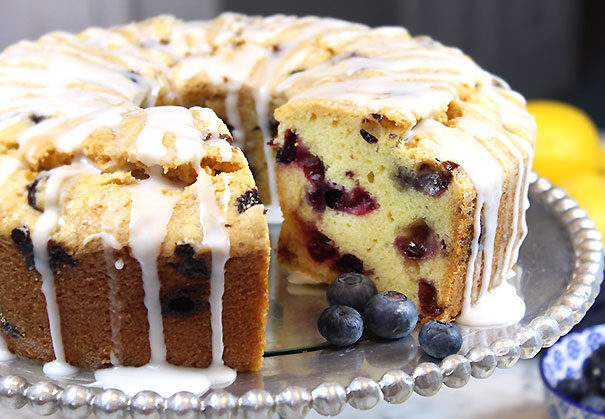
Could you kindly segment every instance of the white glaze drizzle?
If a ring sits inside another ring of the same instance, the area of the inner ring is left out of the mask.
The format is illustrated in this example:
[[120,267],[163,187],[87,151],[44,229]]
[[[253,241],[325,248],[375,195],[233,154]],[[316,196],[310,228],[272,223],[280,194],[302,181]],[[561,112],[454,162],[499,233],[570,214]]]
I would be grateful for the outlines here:
[[[516,289],[508,283],[505,276],[499,281],[492,280],[493,274],[492,269],[495,243],[488,243],[488,246],[483,246],[483,271],[481,275],[481,286],[477,297],[474,303],[463,303],[463,310],[457,321],[468,326],[499,326],[513,324],[520,320],[525,313],[525,306],[523,301],[516,293]],[[514,261],[511,260],[513,246],[517,241],[517,232],[518,216],[521,204],[520,195],[521,186],[524,182],[524,161],[519,149],[506,137],[485,123],[473,118],[461,117],[456,120],[456,127],[483,141],[485,147],[492,138],[499,138],[516,160],[519,167],[519,176],[514,194],[509,199],[508,207],[513,209],[512,232],[504,249],[504,257],[499,260],[504,274],[512,271]],[[496,213],[491,221],[486,215],[480,234],[487,232],[495,237],[498,216],[496,207]],[[467,276],[465,287],[472,287],[473,277]],[[488,147],[493,154],[503,156],[503,152],[499,152],[493,147]],[[490,289],[490,286],[495,283],[494,287]],[[496,224],[489,225],[489,221]]]
[[215,196],[212,192],[212,185],[209,177],[205,172],[200,171],[195,185],[198,191],[198,199],[200,199],[200,219],[204,233],[202,245],[211,249],[212,253],[210,301],[212,333],[212,366],[223,365],[222,357],[223,351],[222,312],[222,298],[224,290],[224,280],[225,266],[230,254],[229,236],[226,231],[223,218],[216,204]]
[[[483,139],[487,142],[492,138],[496,138],[507,148],[508,152],[513,155],[518,167],[518,177],[514,193],[512,196],[512,202],[509,206],[513,211],[511,223],[511,233],[507,244],[504,250],[501,261],[504,270],[510,270],[517,259],[514,248],[518,241],[519,233],[519,224],[523,222],[526,208],[524,208],[526,197],[523,199],[527,192],[524,188],[526,187],[528,174],[531,166],[525,163],[522,151],[530,158],[533,152],[531,144],[524,139],[510,132],[506,136],[503,132],[488,124],[489,118],[480,107],[470,104],[465,103],[462,108],[468,108],[486,117],[483,121],[476,118],[462,117],[456,121],[459,128],[465,129],[470,133]],[[526,233],[522,233],[521,241]]]
[[[217,137],[212,139],[215,143],[201,141],[201,134],[194,126],[195,122],[192,113],[202,114],[210,111],[199,108],[160,107],[146,113],[146,124],[137,137],[133,156],[147,164],[159,164],[165,157],[166,148],[161,142],[167,131],[175,134],[174,143],[176,155],[180,161],[190,163],[197,172],[197,179],[194,185],[199,203],[200,225],[203,231],[202,247],[209,248],[212,256],[210,298],[212,341],[212,362],[210,367],[202,370],[171,366],[167,364],[159,291],[160,285],[157,268],[157,259],[176,200],[162,192],[175,188],[162,175],[162,168],[156,165],[151,168],[150,178],[142,181],[131,188],[133,195],[130,229],[130,245],[133,255],[141,263],[145,295],[145,305],[148,311],[149,332],[151,359],[149,364],[141,368],[119,367],[94,372],[98,384],[105,388],[117,386],[132,395],[141,390],[150,389],[166,396],[171,395],[175,388],[185,389],[199,394],[204,392],[211,386],[224,386],[234,381],[236,372],[223,365],[222,299],[224,288],[225,265],[230,255],[230,244],[223,217],[216,201],[216,196],[211,179],[199,163],[206,153],[204,145],[227,141]],[[223,208],[228,204],[230,195],[228,184],[230,174],[224,174]],[[175,129],[165,121],[178,122]],[[213,129],[218,130],[218,124]]]
[[167,399],[175,393],[175,389],[186,391],[199,395],[203,394],[211,387],[224,387],[232,383],[235,379],[236,372],[224,366],[213,366],[203,369],[178,367],[165,363],[160,365],[150,364],[140,367],[118,367],[96,370],[94,374],[96,382],[90,386],[99,386],[105,389],[112,388],[120,389],[130,396],[134,396],[141,391],[154,391]]
[[4,337],[0,335],[0,362],[12,360],[13,359],[17,357],[8,349],[8,347],[6,341]]
[[173,209],[176,203],[176,198],[164,192],[172,188],[163,178],[161,168],[156,166],[150,169],[151,173],[149,178],[138,182],[135,186],[129,187],[132,195],[131,216],[129,227],[129,244],[132,254],[140,262],[145,297],[144,302],[147,312],[149,327],[149,340],[151,353],[150,364],[155,365],[161,365],[165,363],[166,357],[166,348],[164,340],[163,325],[160,298],[160,283],[157,266],[157,261]]
[[434,116],[438,112],[447,108],[447,104],[455,98],[455,93],[448,85],[431,82],[411,82],[399,84],[393,83],[392,79],[385,77],[371,77],[373,78],[356,79],[343,81],[322,83],[305,90],[294,97],[295,99],[318,98],[324,98],[339,101],[346,101],[378,112],[386,108],[393,109],[414,124],[420,119]]
[[[267,168],[267,174],[270,197],[270,204],[265,206],[267,213],[267,220],[269,223],[278,224],[283,221],[283,217],[279,203],[275,170],[275,160],[274,153],[268,142],[272,140],[269,124],[268,110],[270,99],[266,84],[271,81],[266,81],[264,85],[260,86],[257,90],[254,91],[255,105],[258,126],[261,130],[263,145],[263,149],[265,161]],[[268,70],[265,74],[266,79],[271,80],[267,78],[271,74]]]
[[[467,326],[481,326],[510,324],[520,320],[524,313],[524,302],[503,281],[502,288],[488,290],[491,282],[498,214],[502,192],[503,174],[499,163],[493,156],[490,151],[473,136],[473,130],[468,133],[468,128],[448,127],[435,120],[423,120],[410,131],[410,136],[421,136],[425,142],[434,141],[435,145],[433,150],[440,161],[452,161],[463,167],[474,183],[477,191],[476,208],[474,216],[474,232],[471,244],[471,255],[469,259],[465,284],[462,312],[456,321]],[[481,267],[481,287],[475,300],[472,294],[476,276],[475,271]],[[515,307],[515,310],[485,310],[494,304]]]
[[[91,234],[82,241],[84,246],[91,240],[97,238],[101,239],[103,246],[103,251],[106,268],[106,272],[109,277],[109,291],[108,295],[109,303],[109,311],[112,346],[110,354],[110,360],[113,366],[119,365],[119,358],[116,354],[120,347],[121,315],[120,315],[122,307],[120,300],[117,298],[118,292],[118,280],[116,271],[118,262],[114,259],[112,250],[120,250],[122,247],[114,236],[110,233],[103,231],[102,232]],[[122,259],[117,259],[122,261],[122,268],[123,264]]]
[[57,377],[73,375],[77,370],[66,363],[63,345],[60,315],[57,299],[54,274],[50,264],[48,245],[51,235],[60,222],[60,205],[62,186],[67,179],[77,176],[84,172],[99,174],[98,170],[94,169],[90,163],[83,159],[66,166],[62,166],[48,172],[48,177],[44,194],[44,210],[35,225],[32,236],[35,267],[41,276],[42,284],[41,288],[45,298],[50,331],[55,360],[44,365],[44,373],[53,377]]
[[0,80],[11,83],[38,84],[42,86],[66,88],[75,81],[86,84],[94,84],[113,93],[121,96],[126,100],[135,103],[142,103],[146,94],[145,90],[129,79],[127,75],[121,72],[119,67],[111,65],[108,61],[90,61],[94,56],[90,54],[86,55],[78,51],[79,56],[74,56],[74,51],[65,45],[30,43],[24,43],[20,49],[14,49],[3,55],[3,61],[10,65],[6,66],[0,65]]
[[524,301],[518,294],[517,287],[511,283],[509,278],[504,278],[500,284],[486,291],[482,288],[480,297],[469,307],[465,307],[462,315],[456,319],[456,323],[473,327],[501,327],[514,324],[521,320],[525,314],[526,308]]
[[[208,152],[206,144],[217,148],[222,161],[229,162],[232,157],[232,149],[226,139],[219,137],[219,121],[214,112],[206,108],[194,107],[189,109],[175,106],[161,106],[143,110],[146,120],[143,128],[137,137],[134,148],[130,151],[135,158],[147,166],[159,165],[166,163],[170,163],[174,156],[182,163],[199,163]],[[164,136],[169,133],[174,135],[174,145],[171,152],[163,142]],[[196,127],[196,121],[193,116],[195,112],[207,125],[200,128]],[[206,143],[202,147],[202,142]]]
[[[145,288],[145,304],[148,310],[149,332],[151,352],[151,362],[143,367],[117,367],[95,371],[96,384],[106,388],[119,388],[131,396],[142,390],[152,390],[166,397],[172,395],[177,388],[202,395],[210,386],[224,386],[234,382],[236,375],[235,371],[223,365],[222,356],[223,351],[222,332],[222,295],[224,287],[224,266],[229,257],[229,240],[225,229],[224,222],[217,205],[209,176],[201,168],[195,185],[200,201],[200,219],[204,234],[202,245],[211,249],[212,262],[210,298],[212,335],[212,362],[210,368],[200,369],[177,367],[167,364],[159,294],[159,280],[157,272],[157,256],[165,234],[169,215],[175,202],[163,195],[158,186],[163,189],[172,187],[163,180],[160,167],[155,167],[149,179],[139,182],[136,188],[155,188],[151,193],[156,196],[150,202],[150,191],[142,189],[135,191],[139,197],[133,199],[133,215],[140,230],[133,233],[137,236],[133,242],[132,229],[130,243],[134,255],[142,265]],[[158,200],[164,201],[158,211]],[[138,206],[134,207],[137,198],[141,200]],[[148,234],[143,230],[152,230]]]
[[[138,160],[148,166],[156,165],[167,157],[168,149],[163,143],[165,132],[164,127],[172,125],[172,119],[175,115],[171,112],[165,112],[166,108],[162,107],[144,109],[146,116],[146,120],[142,130],[136,138],[134,152]],[[182,120],[176,120],[175,127],[183,128]],[[190,128],[186,124],[184,128]],[[180,116],[181,112],[176,113]]]
[[364,50],[355,54],[349,53],[344,53],[337,55],[325,62],[303,72],[294,73],[279,83],[276,88],[276,92],[283,92],[293,88],[297,88],[298,84],[304,85],[304,91],[310,84],[315,85],[332,82],[344,76],[355,76],[357,80],[362,80],[383,75],[388,76],[392,87],[405,82],[424,81],[439,84],[448,84],[459,83],[471,86],[478,80],[486,81],[490,78],[489,74],[474,65],[471,60],[454,49],[418,49],[420,45],[410,42],[390,44],[387,49],[382,50],[380,46],[374,46],[369,51],[371,56],[359,56]]
[[2,155],[0,158],[0,187],[2,187],[12,175],[20,169],[22,169],[26,167],[24,163],[20,160],[16,158],[6,155]]
[[[499,116],[503,126],[513,138],[517,138],[521,148],[526,150],[528,157],[528,161],[532,161],[534,152],[534,148],[525,138],[536,138],[537,128],[535,120],[525,112],[525,100],[521,95],[507,88],[487,88],[483,86],[482,91],[491,102],[491,106]],[[521,233],[512,250],[511,258],[511,263],[518,259],[519,250],[527,234],[526,212],[530,205],[528,192],[529,188],[529,184],[528,180],[531,172],[531,164],[525,165],[523,188],[521,194],[522,200],[518,223]],[[514,135],[520,131],[524,132],[525,136]]]
[[[197,179],[194,185],[199,203],[200,223],[203,233],[202,246],[210,249],[212,257],[210,296],[209,300],[211,311],[212,341],[212,366],[222,366],[223,343],[222,338],[222,297],[224,289],[224,268],[230,254],[229,236],[225,228],[224,220],[216,201],[216,194],[209,175],[201,167],[201,160],[205,153],[197,131],[186,130],[176,133],[175,144],[177,155],[181,161],[190,163],[197,172]],[[172,115],[181,114],[181,125],[186,126],[193,123],[193,117],[190,111],[180,107],[173,107],[164,110]],[[146,141],[146,133],[144,128],[137,140]],[[147,124],[152,123],[148,114]],[[193,108],[191,112],[201,110]],[[154,113],[152,119],[159,116]]]
[[[170,366],[166,361],[166,349],[164,340],[159,292],[160,285],[157,270],[157,257],[166,232],[166,227],[176,201],[161,192],[172,187],[162,177],[160,167],[155,167],[149,179],[141,181],[134,187],[132,215],[136,221],[131,222],[131,235],[130,244],[134,255],[142,265],[145,294],[145,304],[148,310],[149,332],[151,352],[151,362],[143,367],[117,367],[95,371],[96,384],[106,388],[119,388],[131,396],[142,390],[152,390],[166,397],[172,395],[177,387],[197,394],[203,394],[211,385],[227,385],[235,380],[235,371],[223,366],[222,359],[217,360],[216,356],[222,356],[222,340],[221,311],[218,311],[218,326],[215,330],[217,311],[216,298],[222,300],[221,285],[224,274],[223,269],[228,253],[218,253],[211,246],[213,258],[211,280],[211,295],[210,299],[213,330],[213,361],[211,367],[202,370],[198,369]],[[209,240],[204,243],[210,246],[216,245],[211,240],[221,240],[214,236],[215,231],[212,227],[208,233]],[[204,189],[198,184],[198,189]]]
[[[136,109],[135,105],[129,104],[119,97],[104,92],[80,93],[74,90],[60,89],[47,89],[30,88],[16,90],[14,96],[9,93],[0,100],[0,112],[4,106],[3,101],[12,110],[16,110],[25,115],[35,114],[49,117],[20,134],[18,140],[20,149],[29,158],[37,145],[47,135],[52,135],[54,145],[59,151],[68,152],[75,152],[84,140],[96,129],[104,127],[112,127],[120,123],[124,115]],[[34,98],[27,96],[33,92],[45,94]]]
[[[73,45],[82,42],[73,35],[57,33],[45,36],[40,42],[21,42],[7,49],[0,58],[0,84],[2,91],[0,98],[0,113],[10,113],[12,117],[1,125],[17,122],[32,114],[47,118],[21,133],[18,139],[20,148],[29,159],[39,142],[51,135],[54,146],[61,152],[76,152],[82,142],[96,129],[106,127],[112,128],[119,125],[124,115],[137,109],[139,105],[154,105],[160,86],[153,79],[132,73],[129,68],[112,63],[106,57]],[[139,60],[138,70],[144,66],[143,61]],[[55,37],[65,42],[60,43]],[[147,61],[147,66],[153,65]]]

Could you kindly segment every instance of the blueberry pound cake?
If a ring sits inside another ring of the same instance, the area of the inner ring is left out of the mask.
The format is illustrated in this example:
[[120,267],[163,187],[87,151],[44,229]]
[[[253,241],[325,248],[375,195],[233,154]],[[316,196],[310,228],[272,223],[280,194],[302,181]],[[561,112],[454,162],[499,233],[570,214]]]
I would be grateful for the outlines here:
[[422,318],[459,319],[475,325],[496,309],[493,297],[504,286],[526,232],[527,185],[536,128],[522,97],[460,52],[425,37],[411,37],[403,27],[374,28],[333,19],[285,16],[251,17],[228,12],[211,21],[184,22],[167,15],[110,29],[92,28],[78,34],[56,32],[8,47],[0,56],[0,239],[4,269],[0,273],[0,328],[8,351],[46,363],[45,372],[56,372],[70,365],[87,368],[173,364],[193,367],[226,366],[241,371],[261,369],[268,290],[269,246],[267,220],[283,220],[277,253],[284,268],[324,283],[344,272],[362,272],[371,277],[380,290],[401,290],[417,304]]

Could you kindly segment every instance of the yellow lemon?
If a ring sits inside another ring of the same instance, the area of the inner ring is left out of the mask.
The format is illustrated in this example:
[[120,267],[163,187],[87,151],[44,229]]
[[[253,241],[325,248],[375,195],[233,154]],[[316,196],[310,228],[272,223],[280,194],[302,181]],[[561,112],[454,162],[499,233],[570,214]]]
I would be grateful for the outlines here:
[[540,100],[528,102],[528,110],[535,116],[538,130],[533,168],[542,176],[549,178],[553,183],[559,185],[566,177],[577,174],[596,172],[599,165],[601,151],[598,132],[595,125],[585,113],[579,109],[570,105],[553,101]]
[[605,175],[597,174],[581,174],[579,175],[571,176],[561,181],[560,186],[586,210],[588,214],[594,221],[598,230],[605,235]]
[[605,174],[605,148],[601,147],[601,149],[599,153],[598,168],[598,172],[604,174]]

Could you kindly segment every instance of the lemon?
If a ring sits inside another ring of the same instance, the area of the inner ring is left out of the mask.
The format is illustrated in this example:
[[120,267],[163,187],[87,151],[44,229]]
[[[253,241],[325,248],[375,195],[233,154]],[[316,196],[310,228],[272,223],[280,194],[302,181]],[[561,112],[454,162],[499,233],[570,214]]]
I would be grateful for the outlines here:
[[533,168],[542,176],[546,177],[558,185],[567,177],[578,174],[596,172],[599,166],[601,151],[598,132],[596,126],[584,112],[577,108],[560,102],[544,100],[528,101],[528,110],[535,116],[538,130]]
[[560,186],[573,198],[577,201],[580,206],[584,208],[595,223],[598,230],[604,234],[605,232],[605,175],[599,174],[581,174],[568,177],[568,178],[561,181]]
[[605,174],[605,148],[601,147],[601,149],[599,153],[598,166],[598,172],[604,174]]

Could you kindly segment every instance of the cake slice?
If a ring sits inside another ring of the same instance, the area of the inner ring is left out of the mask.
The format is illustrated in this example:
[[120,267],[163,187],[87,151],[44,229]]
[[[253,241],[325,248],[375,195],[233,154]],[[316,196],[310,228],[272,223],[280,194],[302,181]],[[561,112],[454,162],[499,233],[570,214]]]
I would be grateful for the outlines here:
[[[278,187],[284,217],[278,251],[280,263],[292,271],[304,273],[310,280],[329,282],[343,272],[359,272],[370,276],[380,291],[397,290],[411,298],[418,306],[421,317],[448,320],[461,315],[465,303],[470,308],[482,293],[503,283],[514,262],[523,236],[526,184],[526,178],[531,156],[531,131],[523,132],[525,139],[493,123],[494,113],[482,114],[477,112],[474,105],[455,100],[445,103],[436,117],[414,120],[400,111],[362,101],[363,95],[347,100],[335,99],[326,94],[293,100],[276,111],[280,132],[275,140]],[[355,80],[360,87],[367,80]],[[347,90],[338,90],[337,97]]]
[[[74,150],[62,151],[62,159],[53,158],[56,142],[32,141],[29,156],[45,155],[43,168],[35,172],[19,159],[11,179],[0,190],[3,203],[0,215],[3,272],[0,288],[1,321],[9,350],[19,355],[47,363],[51,361],[94,369],[112,365],[139,366],[149,363],[201,367],[220,362],[239,371],[259,370],[262,364],[266,310],[269,245],[266,221],[251,172],[241,151],[230,145],[231,137],[227,129],[211,110],[199,108],[159,107],[126,113],[118,130],[96,129]],[[54,168],[48,164],[60,161]]]

